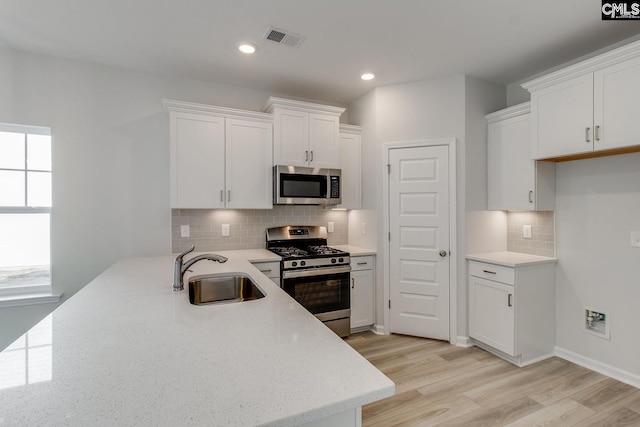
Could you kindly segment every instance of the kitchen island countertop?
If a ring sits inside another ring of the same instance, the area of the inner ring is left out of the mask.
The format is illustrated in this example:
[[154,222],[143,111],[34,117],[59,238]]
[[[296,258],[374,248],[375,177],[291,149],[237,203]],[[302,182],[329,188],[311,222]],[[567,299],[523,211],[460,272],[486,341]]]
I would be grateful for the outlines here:
[[[241,425],[300,425],[353,410],[365,404],[393,395],[395,386],[391,381],[249,263],[280,259],[265,250],[219,252],[230,258],[225,264],[204,261],[194,264],[185,277],[185,291],[171,291],[173,257],[127,258],[115,264],[58,308],[51,314],[52,336],[49,356],[43,359],[50,370],[49,377],[32,384],[5,386],[9,372],[0,371],[0,425]],[[238,303],[198,306],[189,304],[186,284],[190,275],[239,271],[248,274],[266,293],[266,298]],[[0,353],[0,357],[8,357],[15,345]]]

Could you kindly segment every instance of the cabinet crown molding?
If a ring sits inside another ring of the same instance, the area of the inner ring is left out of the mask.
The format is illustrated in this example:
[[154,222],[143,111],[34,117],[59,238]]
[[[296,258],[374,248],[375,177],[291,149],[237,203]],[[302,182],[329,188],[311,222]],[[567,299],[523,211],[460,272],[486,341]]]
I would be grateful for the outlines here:
[[340,133],[346,133],[360,135],[362,134],[362,127],[355,125],[343,124],[339,124],[339,129]]
[[332,115],[339,116],[346,110],[345,108],[313,103],[274,97],[270,97],[262,110],[264,113],[273,113],[275,108],[282,108],[306,112],[327,114]]
[[522,87],[530,92],[540,90],[564,81],[569,80],[594,71],[640,56],[640,41],[636,41],[631,43],[569,66],[543,76],[521,84]]
[[520,104],[497,111],[489,114],[485,116],[488,123],[493,123],[514,117],[530,113],[530,102],[527,102]]
[[165,111],[207,114],[209,115],[227,118],[235,118],[244,119],[248,118],[256,120],[260,120],[265,122],[272,123],[274,117],[270,114],[260,112],[236,109],[225,107],[216,106],[166,99],[162,99],[163,104]]

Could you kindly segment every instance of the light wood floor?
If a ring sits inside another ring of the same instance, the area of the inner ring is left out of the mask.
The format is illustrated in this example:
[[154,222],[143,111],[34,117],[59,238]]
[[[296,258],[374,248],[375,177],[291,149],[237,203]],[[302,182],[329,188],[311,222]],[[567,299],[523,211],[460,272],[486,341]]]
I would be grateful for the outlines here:
[[524,368],[518,368],[478,348],[460,348],[444,342],[400,335],[380,336],[367,332],[351,335],[345,341],[396,383],[396,395],[363,407],[363,426],[543,426],[640,426],[640,390],[592,371],[555,357]]

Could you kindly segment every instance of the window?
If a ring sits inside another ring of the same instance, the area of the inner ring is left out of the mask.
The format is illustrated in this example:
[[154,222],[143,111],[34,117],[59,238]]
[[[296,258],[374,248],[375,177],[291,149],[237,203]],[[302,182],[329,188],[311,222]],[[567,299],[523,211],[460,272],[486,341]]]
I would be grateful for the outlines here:
[[0,297],[33,293],[51,293],[50,262],[50,223],[52,178],[50,129],[42,127],[0,124]]

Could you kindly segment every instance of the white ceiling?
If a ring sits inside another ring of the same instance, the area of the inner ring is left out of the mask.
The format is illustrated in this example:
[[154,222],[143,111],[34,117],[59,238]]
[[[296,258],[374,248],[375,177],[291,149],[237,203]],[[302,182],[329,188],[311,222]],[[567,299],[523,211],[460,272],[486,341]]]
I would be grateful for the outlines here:
[[[275,94],[346,105],[375,86],[464,74],[504,84],[517,81],[625,39],[640,35],[639,22],[601,21],[600,0],[107,0],[0,0],[0,45],[20,50],[159,73],[207,80],[268,91]],[[262,40],[269,25],[306,36],[306,41],[297,49]],[[250,57],[239,54],[235,46],[246,39],[259,45],[259,51]],[[374,71],[377,77],[374,81],[364,82],[358,78],[363,71]]]

